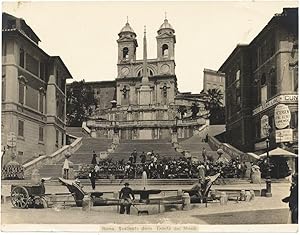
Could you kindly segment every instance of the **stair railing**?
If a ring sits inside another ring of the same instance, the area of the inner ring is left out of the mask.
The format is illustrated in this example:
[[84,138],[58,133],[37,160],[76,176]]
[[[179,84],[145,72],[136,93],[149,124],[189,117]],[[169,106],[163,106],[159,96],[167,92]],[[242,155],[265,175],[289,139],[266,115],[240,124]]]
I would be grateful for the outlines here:
[[240,158],[245,155],[245,153],[239,150],[233,146],[227,143],[222,143],[214,137],[210,136],[208,136],[208,143],[213,150],[221,149],[232,158]]
[[34,169],[39,169],[43,166],[47,164],[52,164],[59,161],[65,157],[65,153],[68,152],[72,153],[71,154],[75,152],[79,149],[82,144],[82,138],[80,137],[81,138],[77,138],[74,142],[69,145],[66,145],[59,149],[53,153],[49,155],[43,155],[38,157],[27,163],[23,165],[24,169],[25,176],[29,176]]

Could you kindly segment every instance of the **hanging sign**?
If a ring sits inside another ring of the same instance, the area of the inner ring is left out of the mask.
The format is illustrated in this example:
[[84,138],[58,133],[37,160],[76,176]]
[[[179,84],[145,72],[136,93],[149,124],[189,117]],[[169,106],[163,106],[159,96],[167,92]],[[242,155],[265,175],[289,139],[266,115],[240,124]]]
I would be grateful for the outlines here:
[[275,108],[274,114],[275,124],[276,128],[281,129],[286,128],[290,123],[291,117],[291,113],[288,106],[284,104],[278,104]]
[[292,142],[293,140],[293,130],[291,129],[284,129],[280,130],[276,130],[276,143],[288,142]]

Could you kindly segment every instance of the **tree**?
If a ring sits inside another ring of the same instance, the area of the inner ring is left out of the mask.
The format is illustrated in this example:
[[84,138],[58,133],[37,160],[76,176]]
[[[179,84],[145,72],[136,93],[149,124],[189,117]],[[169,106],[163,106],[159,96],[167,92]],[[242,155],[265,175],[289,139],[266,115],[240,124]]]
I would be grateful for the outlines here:
[[78,82],[76,81],[71,84],[67,87],[67,110],[66,114],[67,122],[67,126],[74,126],[78,127],[82,125],[82,122],[86,120],[88,116],[90,116],[95,108],[97,107],[97,101],[94,96],[94,94],[91,86],[87,84],[86,84],[84,80]]
[[180,115],[180,117],[182,120],[184,116],[187,112],[187,107],[183,105],[179,105],[177,111]]
[[198,113],[200,109],[197,103],[194,102],[191,107],[192,117],[192,119],[196,119]]
[[211,124],[224,124],[225,122],[225,109],[222,105],[222,103],[223,95],[219,89],[210,89],[206,91],[201,92],[204,94],[205,102],[205,109],[209,111],[209,119]]

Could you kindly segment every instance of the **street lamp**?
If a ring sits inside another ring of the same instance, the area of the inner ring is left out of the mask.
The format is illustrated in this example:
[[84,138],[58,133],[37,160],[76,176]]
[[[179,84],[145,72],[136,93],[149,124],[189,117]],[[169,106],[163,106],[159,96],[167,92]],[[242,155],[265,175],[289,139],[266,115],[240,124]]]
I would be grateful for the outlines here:
[[271,173],[270,160],[269,151],[270,141],[269,136],[270,138],[270,131],[269,133],[270,128],[269,124],[266,124],[265,129],[266,137],[267,135],[266,142],[267,164],[267,170],[268,172],[266,178],[266,197],[272,197],[271,186]]

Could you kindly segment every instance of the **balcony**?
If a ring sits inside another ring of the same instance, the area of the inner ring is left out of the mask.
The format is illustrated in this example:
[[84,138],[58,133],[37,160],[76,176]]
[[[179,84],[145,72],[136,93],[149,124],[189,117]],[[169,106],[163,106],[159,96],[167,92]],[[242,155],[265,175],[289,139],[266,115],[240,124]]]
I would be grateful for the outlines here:
[[120,128],[125,128],[130,127],[134,128],[141,127],[172,127],[177,124],[178,127],[204,125],[205,123],[205,119],[200,118],[193,120],[189,119],[181,120],[177,120],[176,124],[176,120],[137,120],[117,121],[97,120],[88,120],[87,122],[87,126],[97,128],[108,128],[116,126]]

